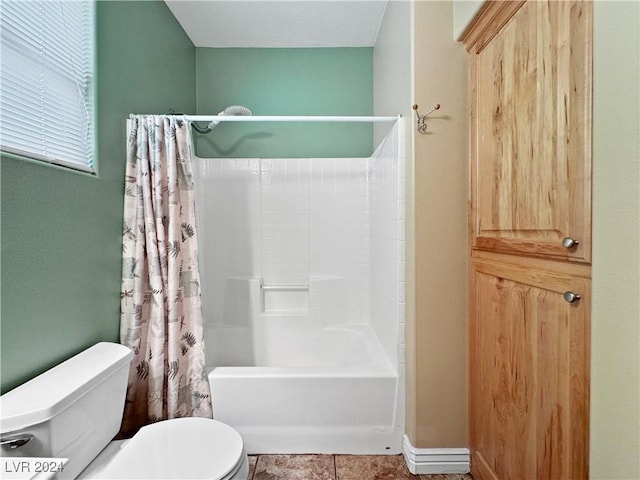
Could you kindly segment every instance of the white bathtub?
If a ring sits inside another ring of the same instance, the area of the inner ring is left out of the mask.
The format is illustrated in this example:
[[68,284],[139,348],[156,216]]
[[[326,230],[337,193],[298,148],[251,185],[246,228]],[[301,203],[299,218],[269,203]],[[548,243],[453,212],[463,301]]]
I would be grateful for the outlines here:
[[[243,435],[249,453],[340,453],[355,454],[400,453],[403,418],[398,408],[399,376],[372,330],[368,326],[310,327],[294,317],[270,318],[268,329],[255,324],[253,329],[218,328],[207,346],[210,351],[217,348],[225,350],[243,345],[243,366],[220,366],[212,368],[209,373],[215,418],[231,425]],[[247,361],[247,344],[251,345],[251,367]],[[243,338],[250,331],[253,338]]]

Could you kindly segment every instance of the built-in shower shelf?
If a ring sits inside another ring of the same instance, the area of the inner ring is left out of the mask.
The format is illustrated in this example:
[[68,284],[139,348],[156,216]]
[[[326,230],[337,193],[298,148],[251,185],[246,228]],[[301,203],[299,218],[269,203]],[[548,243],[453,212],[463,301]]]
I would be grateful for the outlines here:
[[264,285],[264,284],[260,287],[265,291],[309,291],[309,285]]
[[287,314],[293,313],[298,314],[303,313],[307,313],[309,308],[309,284],[272,284],[270,285],[261,283],[263,312],[268,314],[272,313]]

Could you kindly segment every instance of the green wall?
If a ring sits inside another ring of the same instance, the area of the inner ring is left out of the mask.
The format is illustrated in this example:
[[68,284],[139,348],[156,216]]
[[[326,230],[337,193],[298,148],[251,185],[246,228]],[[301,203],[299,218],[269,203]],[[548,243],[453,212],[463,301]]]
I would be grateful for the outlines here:
[[1,158],[1,355],[2,393],[12,388],[98,341],[117,341],[119,329],[119,303],[124,166],[125,162],[125,120],[129,113],[162,113],[170,110],[195,112],[195,48],[162,1],[119,2],[100,1],[97,6],[98,160],[99,176],[92,176],[9,156]]
[[[258,48],[196,48],[197,110],[199,114],[216,114],[229,105],[243,105],[251,109],[254,115],[373,115],[373,48],[310,48],[288,49]],[[198,155],[205,157],[298,157],[369,156],[372,152],[372,124],[318,123],[291,124],[269,123],[221,123],[211,133],[204,135],[194,133]]]
[[[216,114],[228,105],[243,104],[252,109],[255,115],[372,115],[373,50],[369,48],[297,49],[196,49],[162,0],[146,1],[98,1],[97,6],[97,66],[98,176],[94,176],[7,155],[0,160],[1,204],[1,392],[5,392],[98,341],[118,341],[122,213],[125,154],[125,120],[130,113],[166,113],[170,110],[187,113]],[[372,149],[372,128],[370,124],[259,124],[220,124],[210,135],[195,135],[201,156],[370,156]]]

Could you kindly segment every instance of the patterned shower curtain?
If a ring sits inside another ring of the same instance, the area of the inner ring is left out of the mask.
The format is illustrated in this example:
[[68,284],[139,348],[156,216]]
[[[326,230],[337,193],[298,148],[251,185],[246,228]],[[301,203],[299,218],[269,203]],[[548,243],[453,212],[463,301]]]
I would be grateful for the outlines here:
[[120,342],[133,350],[135,357],[131,365],[125,410],[121,434],[130,435],[146,424],[165,419],[189,416],[212,417],[209,383],[206,374],[196,229],[194,192],[191,171],[191,141],[187,122],[168,116],[132,116],[128,121],[128,137],[124,208],[123,253]]

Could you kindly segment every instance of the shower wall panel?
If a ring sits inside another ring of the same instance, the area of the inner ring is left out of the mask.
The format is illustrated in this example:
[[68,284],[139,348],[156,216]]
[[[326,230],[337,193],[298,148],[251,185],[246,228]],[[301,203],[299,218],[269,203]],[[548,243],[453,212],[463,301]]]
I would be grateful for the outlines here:
[[310,238],[311,268],[312,278],[336,278],[334,299],[327,299],[324,303],[329,309],[334,301],[338,306],[342,301],[346,308],[346,318],[336,318],[322,317],[323,324],[340,323],[369,323],[369,318],[370,250],[369,227],[369,187],[368,183],[370,158],[336,158],[334,159],[315,159],[312,164],[311,175],[311,233]]
[[404,314],[405,310],[404,283],[405,264],[404,263],[404,153],[402,147],[404,145],[403,128],[394,128],[385,137],[372,157],[370,165],[370,257],[371,272],[370,307],[370,323],[382,343],[386,353],[396,367],[404,362]]
[[250,320],[251,307],[240,308],[256,302],[252,287],[257,280],[268,286],[309,286],[307,293],[272,292],[267,303],[262,299],[261,309],[273,313],[308,313],[311,319],[323,325],[369,322],[370,255],[369,182],[371,158],[263,159],[199,159],[195,162],[204,312],[208,323],[243,326]]
[[216,345],[208,359],[211,365],[253,365],[255,337],[280,321],[290,324],[291,328],[320,328],[335,325],[355,324],[370,325],[394,368],[402,367],[404,360],[404,189],[403,128],[392,127],[371,158],[195,159],[203,304],[208,342]]
[[310,255],[309,246],[310,224],[310,159],[262,159],[261,164],[260,194],[262,214],[261,218],[262,236],[261,241],[262,255],[262,277],[265,285],[308,285],[310,273],[309,263]]
[[[308,285],[307,309],[301,308],[305,297],[301,294],[283,293],[270,306],[274,311],[294,313],[300,310],[306,311],[324,325],[339,323],[368,323],[369,294],[369,242],[368,173],[370,158],[316,158],[312,159],[261,159],[262,251],[262,278],[266,286]],[[337,305],[343,308],[331,308]]]
[[194,162],[194,180],[196,188],[196,207],[198,218],[199,247],[203,308],[206,323],[247,326],[252,314],[249,310],[251,290],[248,280],[261,277],[261,208],[260,185],[260,161],[256,159],[206,159],[196,158]]

